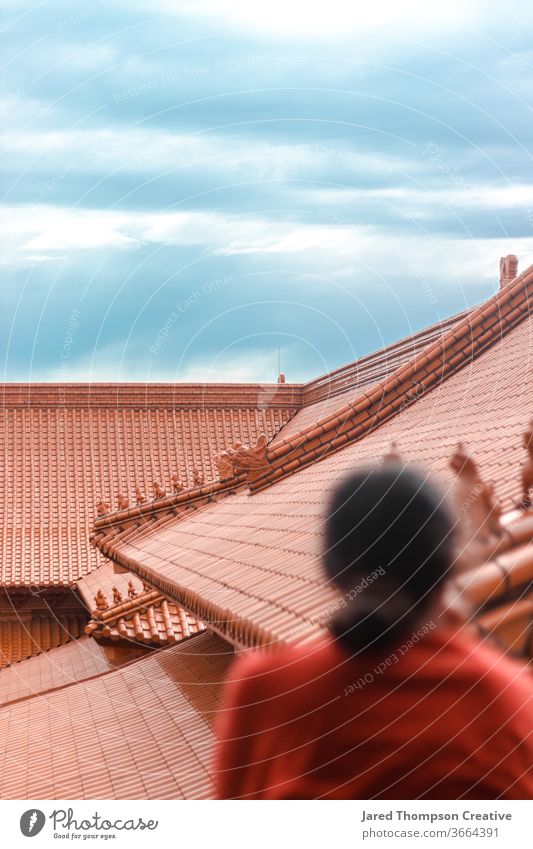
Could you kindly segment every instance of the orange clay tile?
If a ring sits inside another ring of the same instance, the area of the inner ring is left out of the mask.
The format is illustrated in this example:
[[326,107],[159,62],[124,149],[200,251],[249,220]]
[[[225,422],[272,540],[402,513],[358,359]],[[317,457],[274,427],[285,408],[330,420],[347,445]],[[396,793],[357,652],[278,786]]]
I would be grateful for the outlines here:
[[[298,432],[308,420],[312,422],[390,374],[428,344],[468,314],[464,312],[304,385],[292,384],[3,384],[0,424],[6,474],[0,482],[3,557],[0,566],[0,582],[7,586],[71,586],[99,565],[98,552],[85,544],[99,503],[102,510],[134,512],[136,504],[148,512],[163,506],[165,499],[151,500],[154,479],[168,493],[184,492],[186,502],[195,483],[194,469],[205,480],[204,491],[218,481],[217,455],[236,444],[254,445],[263,433],[270,443],[278,432],[287,437],[291,426]],[[281,474],[273,469],[273,480]]]
[[3,447],[3,474],[0,483],[0,506],[2,518],[2,557],[0,563],[0,583],[6,586],[69,586],[98,566],[98,553],[86,544],[99,501],[115,510],[118,496],[134,505],[136,485],[151,499],[154,480],[170,493],[177,475],[185,487],[193,486],[194,468],[209,482],[218,480],[214,456],[238,440],[254,444],[262,432],[270,440],[300,407],[302,388],[288,385],[113,384],[3,384],[1,393],[0,440]]
[[113,668],[103,648],[95,641],[82,636],[63,645],[53,648],[3,669],[0,674],[0,705],[27,698],[102,674]]
[[[302,467],[315,461],[315,454],[313,448],[302,454],[301,447],[314,438],[317,425],[322,426],[324,433],[321,438],[327,445],[327,452],[332,453],[346,444],[345,433],[349,433],[351,440],[360,439],[363,435],[384,422],[453,375],[458,369],[466,367],[490,345],[496,344],[528,315],[533,294],[533,267],[530,267],[480,307],[474,309],[446,329],[422,351],[414,354],[416,367],[400,398],[397,391],[398,375],[393,372],[384,378],[370,391],[363,391],[359,398],[341,404],[318,421],[305,426],[298,432],[284,429],[268,448],[264,473],[250,482],[252,491],[268,486],[273,474],[281,468],[284,474],[289,474],[295,469],[293,452],[298,448],[297,464]],[[372,418],[351,430],[349,426],[350,419],[367,409]],[[490,329],[486,331],[486,322],[489,317],[495,320]],[[448,358],[455,355],[457,359],[452,363]]]
[[4,799],[126,799],[207,798],[213,794],[211,766],[214,744],[213,722],[219,703],[220,687],[232,657],[231,647],[212,635],[204,632],[178,645],[133,662],[117,670],[0,708],[0,797]]
[[427,328],[387,347],[357,360],[328,374],[313,380],[303,386],[302,409],[280,432],[279,437],[284,438],[297,433],[316,422],[339,409],[343,403],[349,402],[367,388],[371,387],[402,367],[409,373],[410,362],[415,355],[443,333],[463,318],[468,313],[464,312]]
[[73,614],[27,615],[21,614],[8,618],[3,617],[0,621],[0,668],[17,662],[77,639],[82,633],[87,620],[87,616]]
[[105,609],[93,612],[93,617],[85,627],[85,633],[100,641],[123,642],[130,644],[157,647],[172,645],[205,630],[205,626],[190,614],[174,603],[169,601],[157,591],[140,591],[133,597],[129,596]]
[[[106,555],[131,570],[238,646],[265,645],[277,641],[301,641],[320,630],[337,595],[325,582],[321,567],[322,532],[321,521],[325,493],[346,471],[362,463],[375,462],[396,442],[403,459],[420,464],[440,482],[446,495],[455,481],[448,464],[458,442],[463,441],[475,459],[483,480],[492,483],[505,511],[513,510],[522,497],[521,464],[526,460],[522,439],[533,408],[533,325],[527,306],[533,275],[530,270],[454,331],[458,339],[469,340],[471,322],[497,314],[503,316],[509,299],[521,300],[520,322],[512,328],[495,323],[493,342],[428,391],[412,398],[377,429],[354,431],[358,438],[329,456],[327,442],[322,455],[313,443],[313,462],[305,466],[274,468],[270,480],[285,476],[250,496],[245,490],[233,494],[216,504],[206,504],[191,515],[175,516],[159,527],[139,526],[121,538],[102,526],[94,541]],[[512,592],[523,593],[533,575],[533,561],[529,548],[533,534],[529,514],[509,529],[511,542],[477,571],[471,589],[478,585],[477,602],[485,610],[489,604],[507,603]],[[430,356],[442,359],[444,347],[441,337]],[[292,463],[291,454],[280,452],[279,462]],[[332,417],[338,421],[349,412],[345,406]],[[293,446],[302,448],[302,435],[294,438]]]

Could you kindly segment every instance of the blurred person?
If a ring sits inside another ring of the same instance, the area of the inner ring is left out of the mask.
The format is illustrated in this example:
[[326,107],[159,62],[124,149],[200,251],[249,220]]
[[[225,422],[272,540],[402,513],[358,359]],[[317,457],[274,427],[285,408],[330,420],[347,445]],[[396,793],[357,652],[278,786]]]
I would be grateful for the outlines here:
[[438,491],[415,469],[393,461],[380,468],[368,468],[351,474],[335,487],[329,502],[325,529],[324,570],[340,594],[327,636],[298,645],[245,653],[231,669],[219,718],[219,746],[215,765],[218,798],[272,799],[497,799],[533,798],[532,683],[525,668],[462,632],[461,627],[446,621],[443,592],[454,561],[454,517]]

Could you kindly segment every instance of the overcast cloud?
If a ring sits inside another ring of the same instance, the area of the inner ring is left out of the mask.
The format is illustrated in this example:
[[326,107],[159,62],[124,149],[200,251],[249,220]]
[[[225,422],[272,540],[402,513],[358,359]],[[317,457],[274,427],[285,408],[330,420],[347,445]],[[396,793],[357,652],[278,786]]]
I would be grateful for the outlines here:
[[277,0],[271,2],[136,0],[45,0],[39,3],[3,2],[0,162],[2,185],[2,352],[6,380],[270,380],[276,377],[278,346],[288,380],[306,380],[488,297],[497,287],[499,256],[517,252],[522,268],[533,260],[532,91],[532,11],[529,3],[452,2],[431,7],[419,0],[376,3],[362,13],[359,3]]

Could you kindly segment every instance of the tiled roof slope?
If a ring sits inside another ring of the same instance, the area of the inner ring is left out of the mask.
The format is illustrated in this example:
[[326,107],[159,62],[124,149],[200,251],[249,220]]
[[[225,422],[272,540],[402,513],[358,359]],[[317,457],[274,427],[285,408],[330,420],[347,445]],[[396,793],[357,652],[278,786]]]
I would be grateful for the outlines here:
[[[167,600],[158,592],[143,584],[130,572],[116,573],[112,563],[107,562],[77,582],[77,589],[93,618],[85,627],[85,633],[89,634],[95,639],[117,643],[126,643],[132,646],[142,645],[155,648],[173,644],[203,631],[206,626],[178,605]],[[95,616],[96,597],[98,593],[103,594],[108,607]],[[122,597],[122,601],[115,602],[116,590]]]
[[279,432],[277,439],[284,439],[319,421],[382,380],[424,348],[437,339],[451,327],[467,316],[468,311],[464,311],[445,320],[430,326],[399,341],[332,372],[314,379],[303,386],[302,408]]
[[[434,371],[421,378],[432,389],[404,403],[399,395],[390,401],[390,417],[378,428],[370,426],[363,438],[348,445],[351,435],[347,434],[344,449],[302,467],[298,462],[281,470],[287,476],[250,497],[244,492],[230,496],[220,503],[206,506],[188,518],[172,517],[156,529],[131,528],[119,536],[101,526],[98,544],[105,554],[138,574],[238,645],[267,643],[271,640],[293,640],[312,632],[326,618],[335,595],[324,583],[320,564],[322,511],[325,493],[346,470],[365,461],[374,461],[388,451],[391,441],[396,440],[405,459],[423,464],[428,470],[450,480],[448,462],[459,439],[464,441],[477,461],[484,480],[493,480],[506,510],[521,498],[520,464],[523,459],[522,434],[533,409],[532,340],[533,323],[528,312],[533,276],[531,269],[502,297],[493,298],[478,314],[476,321],[456,334],[439,342],[440,358],[444,353],[443,380],[436,381]],[[412,367],[407,364],[388,380],[388,390],[402,386]],[[438,350],[429,351],[417,358],[416,368],[431,367]],[[303,436],[306,449],[315,437],[312,433]],[[447,365],[464,367],[450,374]]]
[[138,799],[204,798],[212,795],[211,761],[214,738],[212,724],[219,702],[219,690],[231,658],[229,646],[213,635],[204,633],[175,647],[158,652],[96,678],[0,708],[0,797],[4,799]]
[[88,611],[92,611],[95,605],[95,596],[100,591],[104,592],[107,597],[111,598],[113,593],[113,587],[116,586],[123,595],[127,595],[130,580],[136,592],[142,592],[143,586],[142,582],[134,574],[127,572],[117,574],[112,563],[104,560],[99,567],[83,577],[76,583],[76,588]]
[[0,671],[0,705],[23,699],[104,673],[113,668],[105,654],[104,649],[94,640],[83,636],[68,643],[12,665]]
[[55,615],[40,615],[29,618],[22,615],[4,618],[0,621],[0,668],[23,660],[76,639],[82,634],[87,618],[82,615],[59,613]]
[[119,493],[132,498],[137,483],[149,500],[154,479],[171,492],[171,477],[176,474],[185,486],[192,485],[195,466],[207,480],[217,478],[213,461],[216,453],[238,441],[254,443],[262,432],[270,439],[285,424],[300,404],[300,389],[286,385],[228,385],[44,384],[3,384],[0,429],[3,474],[0,480],[0,503],[2,534],[0,585],[69,585],[98,566],[97,552],[87,544],[98,498],[114,501]]
[[123,641],[129,644],[160,647],[177,643],[205,630],[205,626],[189,613],[154,590],[143,592],[133,598],[128,598],[103,610],[95,610],[92,619],[85,627],[85,633],[98,640],[117,642]]
[[530,314],[533,302],[533,267],[532,265],[485,303],[472,310],[461,320],[451,326],[434,341],[374,386],[347,403],[341,405],[314,425],[304,427],[300,432],[276,439],[266,452],[263,471],[253,475],[252,490],[263,487],[308,464],[359,439],[403,411],[470,363],[484,351],[499,341]]

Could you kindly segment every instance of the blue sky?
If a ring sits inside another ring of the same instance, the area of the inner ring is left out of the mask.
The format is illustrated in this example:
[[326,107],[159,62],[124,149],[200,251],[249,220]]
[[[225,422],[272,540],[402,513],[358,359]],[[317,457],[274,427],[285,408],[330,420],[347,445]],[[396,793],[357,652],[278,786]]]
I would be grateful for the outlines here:
[[367,4],[280,0],[270,2],[137,0],[44,1],[4,0],[1,106],[2,248],[2,356],[6,380],[275,380],[279,347],[288,381],[309,379],[486,298],[496,290],[500,255],[517,252],[523,269],[533,258],[532,102],[532,12],[529,3],[452,2],[432,5],[416,0]]

